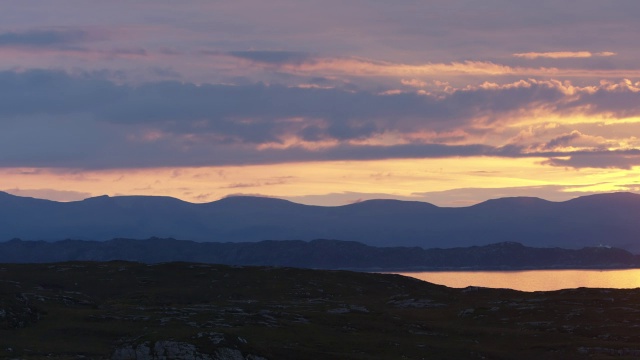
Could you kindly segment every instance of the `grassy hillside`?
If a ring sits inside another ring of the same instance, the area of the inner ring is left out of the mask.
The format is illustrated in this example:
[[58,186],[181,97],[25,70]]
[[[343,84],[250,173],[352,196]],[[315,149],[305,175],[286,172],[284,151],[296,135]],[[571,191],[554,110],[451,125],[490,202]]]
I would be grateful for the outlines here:
[[640,319],[640,290],[608,290],[584,289],[532,293],[474,288],[452,289],[396,275],[265,267],[235,267],[186,263],[171,263],[152,265],[124,262],[75,262],[50,264],[0,264],[0,358],[7,359],[298,359],[577,359],[638,358],[640,354],[640,333],[636,330]]

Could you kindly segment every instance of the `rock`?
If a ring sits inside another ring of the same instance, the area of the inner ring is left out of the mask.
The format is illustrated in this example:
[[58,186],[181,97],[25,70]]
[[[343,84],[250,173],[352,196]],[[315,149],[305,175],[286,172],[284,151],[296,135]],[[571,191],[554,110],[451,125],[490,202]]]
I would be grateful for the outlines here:
[[113,360],[215,360],[211,356],[198,352],[196,346],[188,343],[171,341],[158,341],[152,346],[147,342],[140,344],[136,346],[130,345],[119,348],[115,350],[111,358]]
[[393,307],[406,308],[429,308],[442,307],[446,307],[447,305],[440,303],[436,303],[429,299],[416,299],[410,298],[408,299],[395,299],[388,302],[388,304],[395,306]]
[[226,348],[222,348],[217,350],[213,358],[215,360],[267,360],[267,359],[259,356],[251,355],[244,356],[240,351],[236,349]]
[[218,360],[245,360],[245,358],[240,351],[236,349],[226,348],[221,348],[216,351],[215,356],[213,359]]
[[350,312],[350,309],[349,309],[345,307],[341,307],[339,308],[335,308],[327,310],[328,313],[335,314],[345,314]]
[[0,300],[0,328],[11,329],[23,328],[32,324],[40,320],[41,316],[41,313],[39,309],[31,305],[29,299],[23,294],[17,294],[12,298]]
[[211,341],[214,345],[221,344],[224,340],[225,342],[225,337],[223,333],[213,332],[201,332],[197,334],[197,338],[206,338]]
[[354,312],[365,313],[369,313],[369,311],[366,307],[358,305],[350,305],[350,310]]
[[268,360],[262,357],[253,355],[244,356],[240,350],[224,347],[217,349],[214,354],[206,354],[199,352],[196,346],[190,343],[173,341],[158,341],[152,344],[146,342],[135,345],[126,345],[116,349],[112,355],[111,360]]
[[465,309],[459,312],[458,316],[461,317],[466,317],[474,314],[475,310],[470,308],[466,309]]
[[201,360],[211,359],[208,355],[204,355],[199,353],[194,345],[186,343],[170,341],[160,341],[155,344],[153,349],[157,359],[159,360],[182,359],[203,359]]
[[114,360],[123,360],[138,359],[136,352],[136,350],[132,347],[120,347],[122,348],[117,348],[112,355],[111,359]]

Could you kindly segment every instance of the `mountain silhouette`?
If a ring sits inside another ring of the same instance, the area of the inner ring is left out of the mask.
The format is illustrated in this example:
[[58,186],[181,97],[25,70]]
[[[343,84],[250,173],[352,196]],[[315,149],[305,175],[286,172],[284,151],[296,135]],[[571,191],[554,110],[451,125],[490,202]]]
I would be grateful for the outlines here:
[[523,269],[594,268],[628,268],[640,266],[640,256],[621,249],[602,247],[587,247],[580,249],[544,248],[527,247],[516,242],[506,242],[487,245],[444,249],[424,249],[417,247],[373,247],[358,242],[320,239],[307,242],[299,240],[266,241],[234,243],[230,242],[197,242],[185,240],[152,238],[144,240],[118,239],[103,241],[63,240],[54,242],[13,240],[0,243],[0,263],[44,263],[74,261],[131,261],[149,263],[175,262],[208,263],[235,265],[285,266],[290,267],[325,269],[397,270],[408,271],[415,270],[490,269],[510,270]]
[[134,238],[141,239],[156,237],[186,239],[203,242],[252,242],[266,240],[311,240],[320,238],[356,241],[373,246],[418,246],[424,248],[446,248],[484,245],[501,242],[518,242],[527,246],[575,248],[605,245],[640,253],[640,195],[632,193],[613,193],[586,196],[563,202],[553,202],[531,197],[513,197],[490,200],[472,206],[456,208],[439,207],[429,203],[392,200],[373,200],[335,207],[311,206],[273,198],[238,196],[201,204],[195,204],[168,197],[140,196],[101,196],[73,202],[59,202],[16,196],[0,192],[0,241],[15,238],[34,240],[60,240],[64,239],[105,240],[116,238]]

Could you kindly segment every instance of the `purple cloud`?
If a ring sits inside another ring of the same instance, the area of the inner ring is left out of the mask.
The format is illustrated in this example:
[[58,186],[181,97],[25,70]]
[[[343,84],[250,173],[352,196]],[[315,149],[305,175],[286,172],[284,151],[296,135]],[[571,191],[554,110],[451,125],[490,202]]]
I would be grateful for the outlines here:
[[310,54],[302,52],[290,51],[257,51],[232,51],[227,54],[232,56],[252,61],[270,64],[300,64],[311,60],[312,58]]
[[[523,81],[504,85],[491,84],[432,94],[404,92],[390,94],[353,90],[293,87],[257,83],[245,85],[196,84],[180,82],[155,82],[136,85],[120,84],[92,75],[71,76],[63,72],[40,70],[22,72],[0,71],[0,123],[19,124],[3,134],[0,162],[4,166],[129,167],[223,165],[332,160],[361,160],[407,158],[430,158],[463,156],[548,157],[546,164],[555,166],[628,168],[636,161],[619,152],[619,160],[607,153],[574,153],[525,150],[524,144],[474,143],[471,136],[490,133],[494,123],[507,123],[520,112],[542,109],[560,114],[583,111],[585,104],[591,103],[604,114],[609,114],[615,104],[618,113],[626,116],[640,114],[637,96],[626,83],[619,85],[604,84],[595,91],[591,88],[567,90],[566,85],[556,82]],[[580,138],[581,134],[574,132],[550,139],[542,149],[550,150]],[[357,143],[390,133],[404,138],[404,143],[381,145]],[[292,138],[312,144],[331,143],[314,148],[298,144],[284,144]],[[431,132],[436,137],[428,141],[411,137],[418,132]],[[562,156],[571,156],[570,160],[558,159]],[[457,131],[467,135],[450,135]]]
[[17,32],[10,32],[0,33],[0,47],[29,47],[36,48],[43,47],[47,48],[52,47],[66,46],[82,42],[90,39],[91,37],[87,32],[80,30],[29,30],[31,31]]
[[616,151],[604,151],[582,152],[569,153],[568,159],[553,157],[547,160],[543,161],[543,164],[560,167],[579,168],[587,168],[623,169],[628,170],[635,166],[640,166],[640,149],[632,149],[634,150]]

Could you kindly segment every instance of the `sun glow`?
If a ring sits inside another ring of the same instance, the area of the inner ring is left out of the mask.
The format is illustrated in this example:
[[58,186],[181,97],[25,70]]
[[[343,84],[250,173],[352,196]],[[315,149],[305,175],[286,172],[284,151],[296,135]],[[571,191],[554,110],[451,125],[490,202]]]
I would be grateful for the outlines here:
[[[617,170],[588,168],[577,170],[541,165],[544,159],[534,158],[517,159],[488,157],[473,157],[469,158],[411,159],[367,161],[339,161],[243,166],[137,169],[122,169],[98,171],[81,171],[46,169],[0,169],[0,188],[6,190],[20,190],[24,193],[31,189],[42,189],[45,183],[50,190],[63,191],[73,189],[77,192],[92,195],[159,195],[170,196],[193,202],[210,202],[234,194],[243,194],[285,197],[348,192],[381,193],[403,197],[410,197],[416,193],[468,188],[488,188],[557,185],[580,186],[571,190],[577,192],[626,190],[640,175],[640,169]],[[478,197],[477,202],[484,200]]]

